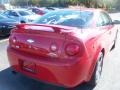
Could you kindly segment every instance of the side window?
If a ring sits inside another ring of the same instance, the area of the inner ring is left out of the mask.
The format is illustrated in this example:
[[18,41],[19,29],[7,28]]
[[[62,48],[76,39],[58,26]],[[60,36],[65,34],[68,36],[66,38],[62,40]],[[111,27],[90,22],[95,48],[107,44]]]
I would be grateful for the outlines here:
[[110,17],[107,13],[103,12],[101,14],[103,18],[104,22],[104,25],[109,25],[113,22],[112,21]]
[[10,12],[11,11],[7,11],[3,13],[4,15],[8,16]]
[[97,21],[97,27],[102,26],[104,26],[112,24],[112,21],[110,17],[107,13],[103,12],[101,12],[99,17]]
[[9,16],[13,16],[12,13],[12,11],[9,11]]
[[10,15],[13,16],[18,17],[18,14],[16,12],[12,11],[11,10]]
[[97,20],[97,26],[96,24],[97,27],[105,25],[103,24],[105,23],[103,18],[102,15],[100,15]]

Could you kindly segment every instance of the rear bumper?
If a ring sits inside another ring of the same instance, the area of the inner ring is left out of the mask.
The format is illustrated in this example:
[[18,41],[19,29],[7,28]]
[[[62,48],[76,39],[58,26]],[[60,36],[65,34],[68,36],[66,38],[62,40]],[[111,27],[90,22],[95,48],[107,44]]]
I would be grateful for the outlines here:
[[[81,58],[81,60],[77,60],[79,61],[73,64],[67,64],[49,63],[51,62],[41,60],[37,58],[34,58],[34,55],[33,58],[29,57],[29,54],[28,56],[21,54],[15,50],[9,47],[8,47],[7,51],[8,55],[8,57],[11,67],[17,72],[19,72],[25,75],[38,80],[49,83],[61,86],[68,87],[74,87],[80,84],[86,80],[88,72],[89,66],[88,60],[85,60]],[[36,64],[36,73],[32,73],[25,71],[21,68],[20,61],[21,60],[28,61],[32,62]]]

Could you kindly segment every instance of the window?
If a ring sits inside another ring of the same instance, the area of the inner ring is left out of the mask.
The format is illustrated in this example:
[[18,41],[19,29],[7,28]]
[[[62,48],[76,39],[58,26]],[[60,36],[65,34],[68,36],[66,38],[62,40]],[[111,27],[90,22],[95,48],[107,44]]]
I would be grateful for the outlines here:
[[98,18],[97,23],[97,27],[102,26],[104,25],[104,21],[102,16],[100,15]]
[[113,22],[112,21],[110,17],[107,13],[103,12],[101,12],[99,17],[98,18],[97,23],[97,27],[102,26],[109,25]]
[[[93,12],[87,11],[77,11],[69,10],[66,10],[62,11],[55,11],[47,14],[42,17],[35,22],[35,23],[44,24],[52,24],[61,25],[74,27],[83,28],[87,27],[91,25],[90,22],[92,20],[93,16]],[[59,13],[60,12],[62,13]]]
[[0,14],[0,19],[5,19],[7,17],[5,17],[1,15]]
[[104,25],[109,25],[113,22],[112,21],[110,17],[107,13],[103,12],[100,14],[102,14],[104,21]]
[[10,11],[5,11],[3,14],[7,16],[9,15]]
[[16,12],[12,11],[8,14],[11,16],[19,17],[17,16],[19,16]]

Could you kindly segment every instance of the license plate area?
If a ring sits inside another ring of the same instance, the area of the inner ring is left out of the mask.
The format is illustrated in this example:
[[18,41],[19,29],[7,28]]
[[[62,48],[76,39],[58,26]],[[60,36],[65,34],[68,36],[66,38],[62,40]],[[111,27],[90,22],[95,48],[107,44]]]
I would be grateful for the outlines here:
[[32,62],[28,61],[20,60],[20,65],[22,70],[32,73],[36,73],[36,64]]

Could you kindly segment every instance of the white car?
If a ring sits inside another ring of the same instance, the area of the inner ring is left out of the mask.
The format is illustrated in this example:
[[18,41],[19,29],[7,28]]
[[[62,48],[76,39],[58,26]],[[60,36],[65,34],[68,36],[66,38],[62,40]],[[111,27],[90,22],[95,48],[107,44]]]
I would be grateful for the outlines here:
[[25,9],[15,9],[13,10],[7,10],[4,12],[2,14],[7,17],[15,20],[23,23],[28,23],[33,21],[42,16],[38,15],[37,15],[33,13],[28,11]]

